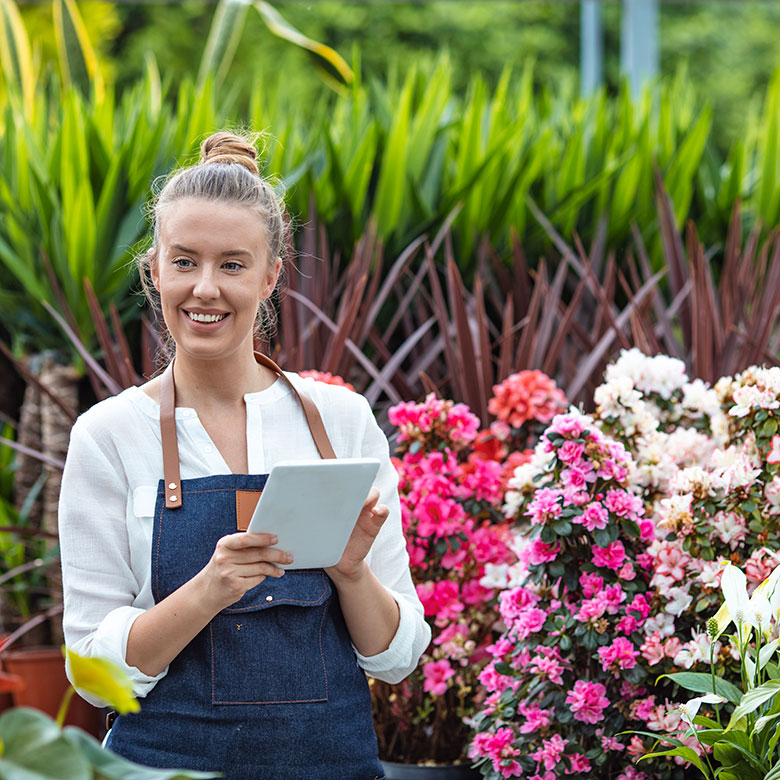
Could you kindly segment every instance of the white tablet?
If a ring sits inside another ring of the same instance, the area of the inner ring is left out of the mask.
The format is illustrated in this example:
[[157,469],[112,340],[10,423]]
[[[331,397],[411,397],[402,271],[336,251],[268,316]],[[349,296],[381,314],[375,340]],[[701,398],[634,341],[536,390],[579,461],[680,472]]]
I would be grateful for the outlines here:
[[293,461],[276,464],[271,470],[247,530],[251,532],[275,534],[278,538],[277,548],[293,554],[294,562],[280,567],[287,569],[319,568],[338,564],[381,464],[377,459],[333,459],[310,461]]

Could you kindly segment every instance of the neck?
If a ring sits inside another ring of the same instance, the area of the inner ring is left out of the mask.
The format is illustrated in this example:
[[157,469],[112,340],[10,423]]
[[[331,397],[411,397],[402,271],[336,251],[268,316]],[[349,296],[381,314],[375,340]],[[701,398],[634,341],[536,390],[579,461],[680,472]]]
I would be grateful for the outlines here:
[[214,359],[200,359],[183,352],[177,353],[174,366],[177,406],[205,409],[217,406],[223,407],[243,404],[243,396],[247,393],[255,392],[268,388],[277,378],[272,371],[256,363],[251,346],[226,357]]

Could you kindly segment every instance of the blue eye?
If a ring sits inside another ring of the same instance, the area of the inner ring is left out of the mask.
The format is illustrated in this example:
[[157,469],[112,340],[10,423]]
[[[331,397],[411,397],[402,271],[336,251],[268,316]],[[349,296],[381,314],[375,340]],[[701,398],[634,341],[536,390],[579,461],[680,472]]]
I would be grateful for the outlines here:
[[174,265],[180,268],[186,268],[190,267],[194,265],[190,259],[182,257],[178,257],[180,258],[176,258],[172,261],[173,265]]
[[223,264],[223,268],[229,271],[237,271],[242,269],[244,267],[240,263],[233,261],[229,261]]

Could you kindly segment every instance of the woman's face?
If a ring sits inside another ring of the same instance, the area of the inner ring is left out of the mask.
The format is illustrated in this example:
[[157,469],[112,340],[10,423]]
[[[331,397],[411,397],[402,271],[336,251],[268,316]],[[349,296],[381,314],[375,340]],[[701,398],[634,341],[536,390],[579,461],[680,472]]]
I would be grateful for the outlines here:
[[217,359],[227,357],[244,347],[252,350],[254,324],[260,302],[271,295],[281,266],[281,259],[269,260],[263,220],[252,210],[244,206],[191,199],[174,202],[167,210],[160,224],[160,239],[156,257],[151,267],[152,280],[161,297],[163,317],[179,351],[201,359]]

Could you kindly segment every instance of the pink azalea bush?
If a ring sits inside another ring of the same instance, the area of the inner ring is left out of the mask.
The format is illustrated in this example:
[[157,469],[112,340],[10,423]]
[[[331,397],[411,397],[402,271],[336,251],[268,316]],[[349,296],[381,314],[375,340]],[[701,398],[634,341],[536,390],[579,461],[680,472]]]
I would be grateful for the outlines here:
[[[526,417],[530,409],[556,408],[549,399],[536,405],[518,393],[514,401],[523,408],[522,420],[509,414],[481,431],[478,418],[464,405],[428,396],[423,403],[401,403],[390,409],[390,420],[398,429],[396,462],[403,523],[413,578],[434,636],[416,671],[400,685],[392,687],[372,680],[375,720],[381,758],[412,763],[424,761],[450,762],[465,758],[470,722],[485,695],[478,683],[479,674],[490,658],[488,649],[499,637],[498,588],[494,581],[503,585],[506,577],[496,577],[496,572],[506,572],[517,559],[510,521],[501,511],[508,480],[516,468],[531,457],[532,426],[539,420]],[[551,387],[557,405],[560,391],[548,380]]]
[[[531,462],[520,467],[509,484],[504,510],[510,518],[527,523],[530,530],[513,572],[520,583],[506,588],[499,596],[499,613],[506,630],[488,649],[491,659],[479,677],[488,695],[475,721],[476,732],[469,753],[487,778],[525,777],[549,780],[558,777],[617,776],[626,762],[622,754],[631,745],[615,736],[635,721],[634,702],[647,693],[647,679],[636,640],[651,610],[648,601],[652,560],[647,547],[654,537],[654,525],[644,517],[644,504],[630,482],[634,463],[623,445],[605,436],[591,418],[575,411],[555,416],[537,447]],[[526,572],[518,578],[516,568]]]
[[[530,526],[529,541],[500,597],[500,611],[508,631],[490,650],[494,658],[481,679],[489,695],[470,752],[489,778],[520,776],[546,780],[565,775],[616,777],[634,780],[688,776],[692,770],[680,756],[634,764],[655,745],[651,734],[670,734],[698,753],[704,750],[681,717],[679,706],[691,696],[666,675],[693,674],[709,679],[712,663],[716,674],[739,683],[738,652],[722,637],[713,643],[705,628],[718,606],[723,560],[743,566],[750,591],[772,571],[780,534],[780,369],[752,368],[711,388],[699,380],[689,381],[682,362],[666,356],[647,357],[632,349],[607,368],[605,383],[595,391],[596,419],[557,417],[531,461],[515,470],[506,495],[506,511]],[[555,767],[544,756],[562,743],[566,742]],[[638,538],[621,525],[623,516],[632,518],[639,528]],[[619,482],[617,494],[603,483],[605,479]]]

